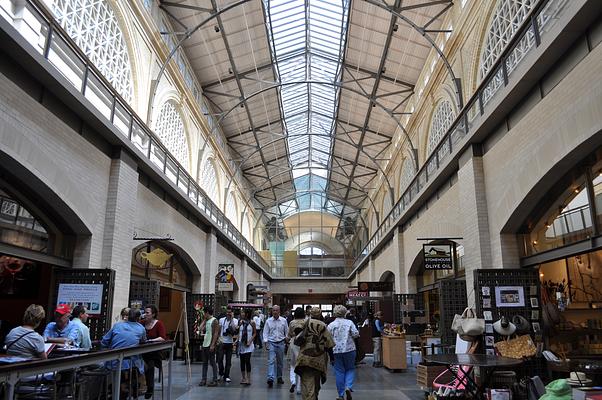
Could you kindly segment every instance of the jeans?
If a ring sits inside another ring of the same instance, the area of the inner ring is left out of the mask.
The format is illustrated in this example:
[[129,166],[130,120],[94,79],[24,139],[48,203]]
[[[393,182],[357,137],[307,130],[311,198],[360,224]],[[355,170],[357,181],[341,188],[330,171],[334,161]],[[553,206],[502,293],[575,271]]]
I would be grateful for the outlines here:
[[218,373],[216,362],[216,355],[215,351],[210,351],[210,347],[202,347],[202,357],[203,361],[202,368],[202,381],[206,381],[208,372],[208,365],[210,364],[212,368],[213,374],[213,381],[217,381],[217,371]]
[[300,377],[295,372],[296,360],[299,354],[300,348],[294,344],[290,344],[289,350],[291,355],[290,360],[290,381],[292,385],[296,385],[297,391],[299,394],[301,384]]
[[284,348],[285,344],[283,340],[282,342],[269,342],[268,366],[268,370],[267,377],[268,381],[273,381],[277,378],[282,379],[283,370]]
[[262,348],[262,344],[263,330],[261,329],[257,329],[257,334],[255,338],[255,346],[259,348]]
[[350,352],[334,354],[334,366],[337,391],[340,397],[344,397],[345,389],[352,389],[355,375],[355,363],[356,351],[352,351]]
[[[224,343],[218,347],[217,353],[217,357],[219,370],[219,374],[226,378],[230,378],[230,373],[232,356],[233,348],[233,343]],[[224,357],[225,359],[225,367],[224,364]]]
[[379,365],[381,364],[381,352],[382,338],[380,337],[374,337],[372,338],[373,342],[373,356],[374,364]]

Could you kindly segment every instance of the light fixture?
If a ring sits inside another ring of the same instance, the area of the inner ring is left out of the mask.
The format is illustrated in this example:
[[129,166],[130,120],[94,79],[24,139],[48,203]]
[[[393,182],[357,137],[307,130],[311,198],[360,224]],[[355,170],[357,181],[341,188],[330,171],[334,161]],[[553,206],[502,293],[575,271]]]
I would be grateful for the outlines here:
[[542,279],[544,277],[544,273],[540,273],[539,275]]
[[581,189],[578,188],[574,189],[575,194],[576,193],[579,193],[581,191],[579,190]]
[[220,29],[218,25],[215,25],[214,28],[215,32],[218,33],[220,32]]
[[532,243],[533,245],[537,245],[538,244],[537,240],[533,240]]

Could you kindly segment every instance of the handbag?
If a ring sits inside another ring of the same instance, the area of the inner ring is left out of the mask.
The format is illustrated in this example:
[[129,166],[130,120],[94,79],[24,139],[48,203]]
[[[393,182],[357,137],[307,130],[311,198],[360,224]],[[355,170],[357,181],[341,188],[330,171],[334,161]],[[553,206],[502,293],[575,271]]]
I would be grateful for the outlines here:
[[501,356],[515,359],[519,359],[531,357],[535,355],[537,351],[536,347],[530,336],[531,335],[523,335],[495,343],[494,346]]
[[306,342],[306,337],[308,328],[309,320],[308,318],[305,322],[303,329],[300,333],[296,335],[293,343],[297,346],[302,347]]
[[455,314],[451,329],[461,336],[461,338],[468,341],[472,341],[474,337],[482,334],[485,330],[485,320],[477,317],[475,311],[471,308],[467,306],[461,315]]
[[512,322],[516,327],[516,333],[519,334],[526,334],[530,333],[531,327],[531,325],[528,320],[524,317],[520,315],[516,315],[512,318]]

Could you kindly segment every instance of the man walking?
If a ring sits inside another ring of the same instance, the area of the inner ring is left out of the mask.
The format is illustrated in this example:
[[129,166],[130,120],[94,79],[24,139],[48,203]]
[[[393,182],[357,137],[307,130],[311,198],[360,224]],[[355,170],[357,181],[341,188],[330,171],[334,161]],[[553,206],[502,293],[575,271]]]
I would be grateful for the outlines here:
[[[203,362],[202,369],[202,379],[199,384],[199,386],[217,386],[217,380],[216,350],[216,346],[220,333],[219,324],[217,320],[213,315],[213,308],[206,306],[204,309],[204,320],[201,324],[201,332],[204,333],[202,348],[202,358]],[[213,380],[207,384],[207,380],[208,366],[211,365],[213,372]]]
[[[217,357],[220,377],[223,377],[223,381],[227,383],[231,382],[230,375],[231,364],[234,340],[233,338],[236,334],[238,330],[238,320],[233,317],[233,312],[232,307],[228,306],[226,310],[226,316],[220,319],[219,322],[220,332],[222,344],[218,348]],[[225,359],[225,366],[224,363],[224,357]]]
[[255,323],[257,333],[255,337],[255,346],[259,348],[260,350],[263,346],[262,345],[262,337],[263,320],[261,314],[261,313],[258,309],[256,312],[255,310],[255,315],[253,318],[254,323]]
[[382,314],[379,310],[374,316],[374,319],[371,324],[372,331],[373,349],[373,367],[382,367],[381,355],[382,339],[383,326],[382,323]]
[[264,343],[268,352],[268,366],[267,381],[268,387],[272,388],[276,376],[278,384],[285,384],[282,378],[283,370],[283,365],[285,341],[288,333],[288,325],[286,320],[280,316],[280,307],[276,304],[272,310],[272,316],[265,323],[263,334]]

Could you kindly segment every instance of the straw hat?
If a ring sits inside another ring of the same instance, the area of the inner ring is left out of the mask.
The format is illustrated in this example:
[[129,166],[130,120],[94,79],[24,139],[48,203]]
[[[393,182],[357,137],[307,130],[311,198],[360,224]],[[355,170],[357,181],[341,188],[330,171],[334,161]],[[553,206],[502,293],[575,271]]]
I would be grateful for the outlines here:
[[571,372],[569,378],[567,382],[572,385],[580,385],[591,384],[592,380],[587,378],[587,376],[582,372]]

